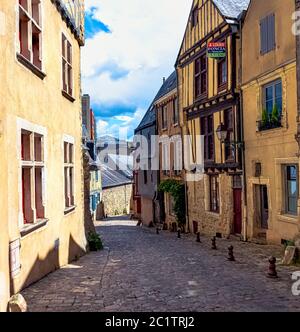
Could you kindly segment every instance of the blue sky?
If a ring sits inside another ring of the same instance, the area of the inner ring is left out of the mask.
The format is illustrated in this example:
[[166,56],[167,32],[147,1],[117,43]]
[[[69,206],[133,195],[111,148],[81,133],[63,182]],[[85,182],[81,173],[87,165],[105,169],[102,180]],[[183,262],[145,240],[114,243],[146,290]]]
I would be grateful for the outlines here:
[[128,139],[133,136],[133,131],[138,125],[162,83],[163,77],[166,77],[172,73],[184,32],[189,10],[191,5],[191,0],[86,0],[86,45],[82,51],[83,93],[90,93],[92,105],[97,118],[97,131],[99,136],[106,135],[118,135],[120,129],[123,136],[126,131]]

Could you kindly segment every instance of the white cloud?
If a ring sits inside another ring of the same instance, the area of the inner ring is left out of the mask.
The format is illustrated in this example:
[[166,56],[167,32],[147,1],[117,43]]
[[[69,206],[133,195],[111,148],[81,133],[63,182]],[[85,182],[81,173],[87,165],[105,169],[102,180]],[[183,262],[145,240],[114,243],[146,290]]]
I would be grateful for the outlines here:
[[101,136],[105,135],[107,132],[107,131],[109,124],[108,122],[102,120],[98,120],[97,123],[97,133],[98,137]]
[[[124,1],[116,0],[85,0],[87,10],[93,7],[97,8],[94,15],[111,29],[111,33],[99,32],[92,39],[88,39],[82,53],[83,86],[84,92],[91,94],[92,102],[99,105],[110,104],[134,105],[138,109],[146,109],[162,83],[162,77],[169,75],[174,69],[174,65],[182,40],[189,11],[192,0],[128,0]],[[123,73],[118,79],[111,78],[114,67]],[[129,120],[125,115],[124,121],[126,124]]]

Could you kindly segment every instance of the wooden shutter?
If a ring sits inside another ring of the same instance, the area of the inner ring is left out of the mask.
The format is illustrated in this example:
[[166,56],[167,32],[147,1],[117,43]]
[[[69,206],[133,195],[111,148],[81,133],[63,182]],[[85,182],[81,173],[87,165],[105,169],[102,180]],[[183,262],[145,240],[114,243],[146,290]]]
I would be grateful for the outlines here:
[[268,51],[275,49],[275,15],[273,14],[268,16]]
[[275,49],[276,44],[275,41],[275,14],[272,14],[262,19],[260,23],[260,28],[261,48],[261,54],[265,54]]
[[263,18],[260,23],[260,29],[261,47],[261,54],[263,54],[267,53],[267,28],[268,22],[267,18]]

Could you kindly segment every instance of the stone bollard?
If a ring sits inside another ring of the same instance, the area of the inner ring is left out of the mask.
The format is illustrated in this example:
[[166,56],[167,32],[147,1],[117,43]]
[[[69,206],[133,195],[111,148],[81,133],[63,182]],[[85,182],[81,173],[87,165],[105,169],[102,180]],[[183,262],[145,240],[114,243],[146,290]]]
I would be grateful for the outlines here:
[[267,276],[267,277],[272,278],[278,278],[278,275],[276,269],[276,258],[274,257],[270,257],[269,260],[269,270]]
[[178,239],[182,238],[181,237],[181,230],[179,228],[177,232],[178,234]]
[[234,247],[231,245],[228,249],[228,260],[231,261],[235,261],[234,253],[233,252]]
[[213,237],[211,241],[212,241],[212,248],[213,250],[217,250],[216,241],[216,237]]
[[156,230],[156,234],[159,235],[159,228],[157,226]]
[[196,242],[201,243],[200,234],[200,232],[197,232]]

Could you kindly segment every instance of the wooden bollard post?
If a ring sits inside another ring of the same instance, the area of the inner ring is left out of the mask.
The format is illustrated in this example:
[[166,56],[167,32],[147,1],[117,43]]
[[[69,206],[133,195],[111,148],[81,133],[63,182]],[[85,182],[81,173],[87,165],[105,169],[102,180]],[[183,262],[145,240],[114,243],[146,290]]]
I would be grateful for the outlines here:
[[196,242],[201,243],[200,234],[200,232],[197,232],[196,236],[197,234],[196,241]]
[[156,230],[156,234],[159,235],[159,228],[157,226]]
[[228,249],[228,260],[231,261],[235,261],[234,253],[233,252],[234,247],[231,245]]
[[213,250],[217,250],[216,241],[216,237],[213,237],[212,240],[212,248]]
[[181,230],[179,228],[177,232],[178,234],[178,239],[182,238],[181,237]]
[[278,278],[278,276],[276,268],[276,258],[274,257],[270,257],[269,260],[269,270],[267,276],[267,277],[272,278]]

